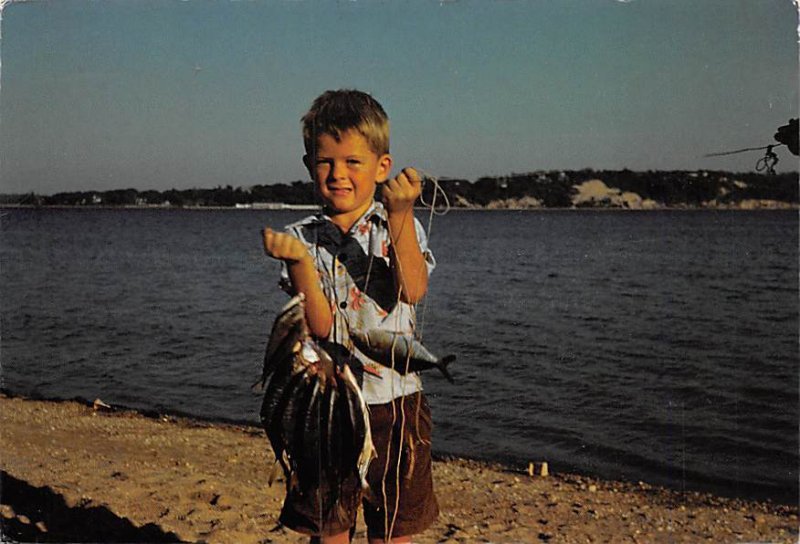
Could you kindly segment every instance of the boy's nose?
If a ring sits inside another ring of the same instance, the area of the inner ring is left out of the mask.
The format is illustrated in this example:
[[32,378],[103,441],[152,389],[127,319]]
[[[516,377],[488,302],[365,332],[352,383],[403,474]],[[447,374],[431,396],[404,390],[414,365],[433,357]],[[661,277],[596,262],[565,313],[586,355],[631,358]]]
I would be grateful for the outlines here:
[[346,166],[344,162],[335,161],[332,168],[332,175],[333,179],[345,179],[347,176],[346,170]]

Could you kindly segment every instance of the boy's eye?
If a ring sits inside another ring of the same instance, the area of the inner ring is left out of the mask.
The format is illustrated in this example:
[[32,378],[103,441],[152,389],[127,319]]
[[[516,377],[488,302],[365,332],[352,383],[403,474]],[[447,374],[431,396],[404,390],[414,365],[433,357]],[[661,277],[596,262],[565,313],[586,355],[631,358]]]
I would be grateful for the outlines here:
[[361,161],[359,159],[348,159],[347,163],[353,165],[357,165],[361,164]]

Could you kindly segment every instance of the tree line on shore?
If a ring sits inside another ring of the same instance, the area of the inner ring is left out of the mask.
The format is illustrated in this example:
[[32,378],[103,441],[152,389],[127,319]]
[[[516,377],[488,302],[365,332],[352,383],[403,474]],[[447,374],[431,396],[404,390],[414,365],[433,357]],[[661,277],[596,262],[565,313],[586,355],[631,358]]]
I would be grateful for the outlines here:
[[[544,171],[479,178],[473,182],[463,179],[442,178],[437,182],[453,207],[491,207],[493,202],[519,201],[526,198],[545,208],[574,208],[577,187],[590,180],[600,180],[609,188],[625,193],[634,193],[663,207],[702,207],[711,202],[722,205],[732,205],[745,200],[775,201],[794,205],[798,204],[798,176],[796,172],[771,175],[756,173],[733,173],[721,171],[655,171],[637,172],[625,169],[616,171],[583,169],[578,171]],[[245,188],[227,185],[208,189],[170,189],[166,191],[126,189],[95,191],[60,192],[50,195],[27,194],[17,195],[0,195],[0,203],[36,206],[101,206],[244,207],[263,204],[311,205],[317,203],[312,182],[295,181],[291,183],[263,184]],[[423,199],[429,203],[433,197],[433,183],[424,183]],[[603,206],[612,201],[600,198],[580,205]]]

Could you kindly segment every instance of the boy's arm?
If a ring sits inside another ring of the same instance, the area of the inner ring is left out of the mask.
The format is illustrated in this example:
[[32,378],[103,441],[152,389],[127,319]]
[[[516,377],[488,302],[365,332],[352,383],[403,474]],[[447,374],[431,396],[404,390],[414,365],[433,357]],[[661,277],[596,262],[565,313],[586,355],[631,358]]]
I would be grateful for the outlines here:
[[299,239],[289,234],[276,232],[267,227],[263,232],[263,240],[265,252],[272,257],[286,262],[289,276],[295,291],[305,295],[305,309],[306,319],[312,334],[318,338],[325,338],[329,335],[333,319],[329,301],[322,291],[317,270],[312,259],[305,246]]
[[382,190],[382,197],[387,210],[392,251],[391,255],[395,280],[400,292],[400,298],[405,302],[413,304],[419,301],[426,293],[428,281],[427,265],[419,245],[414,224],[413,206],[421,191],[421,180],[417,172],[412,168],[405,168],[397,177],[384,183]]

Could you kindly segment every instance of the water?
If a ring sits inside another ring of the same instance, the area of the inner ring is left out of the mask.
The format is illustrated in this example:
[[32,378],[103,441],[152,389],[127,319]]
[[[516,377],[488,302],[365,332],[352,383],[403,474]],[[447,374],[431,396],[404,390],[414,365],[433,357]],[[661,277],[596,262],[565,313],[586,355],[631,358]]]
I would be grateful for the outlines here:
[[[594,475],[795,503],[798,484],[798,217],[796,212],[595,212],[472,212],[455,212],[435,218],[430,242],[439,263],[419,315],[424,341],[435,353],[459,355],[452,367],[457,383],[453,386],[431,372],[424,378],[435,419],[434,451],[527,466],[528,461],[548,460],[552,469],[576,471]],[[281,226],[299,218],[304,212],[113,210],[4,210],[0,251],[3,386],[14,393],[51,398],[95,398],[140,409],[189,414],[201,418],[256,423],[260,398],[248,388],[258,377],[268,330],[285,296],[277,287],[278,265],[261,254],[259,230],[263,225]]]

